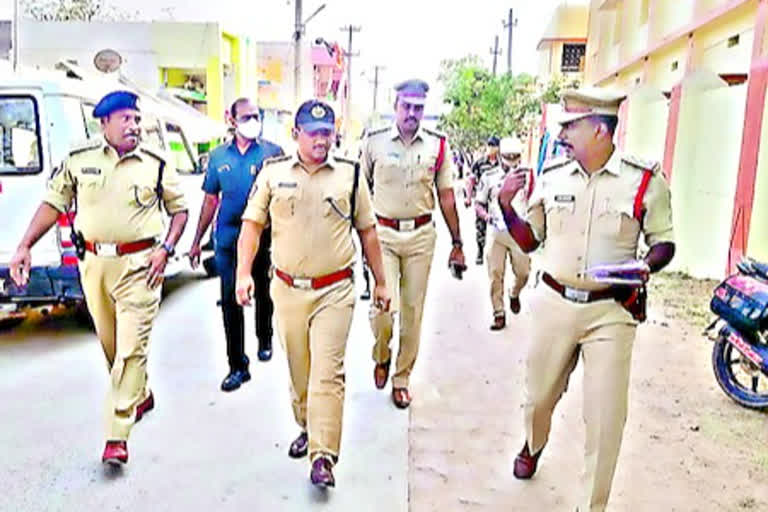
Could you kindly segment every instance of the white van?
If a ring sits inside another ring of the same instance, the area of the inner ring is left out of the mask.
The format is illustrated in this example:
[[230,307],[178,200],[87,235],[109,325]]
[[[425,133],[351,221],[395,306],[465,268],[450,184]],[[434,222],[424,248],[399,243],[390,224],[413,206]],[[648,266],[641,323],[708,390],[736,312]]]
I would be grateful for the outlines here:
[[[71,220],[62,214],[55,229],[51,229],[33,248],[30,282],[24,289],[17,288],[10,278],[8,264],[43,196],[47,181],[56,166],[64,160],[73,146],[100,134],[100,122],[92,117],[92,111],[99,98],[118,87],[113,83],[100,83],[39,74],[32,78],[13,78],[0,80],[0,217],[2,225],[0,232],[0,324],[13,324],[24,318],[29,308],[59,305],[85,306],[74,249],[70,240]],[[151,102],[143,101],[142,119],[142,134],[145,141],[158,147],[170,155],[180,174],[190,209],[189,223],[184,236],[178,245],[180,253],[190,245],[201,204],[203,172],[184,134],[183,127],[163,108],[152,109]],[[187,265],[179,254],[168,265],[166,276],[175,275]]]

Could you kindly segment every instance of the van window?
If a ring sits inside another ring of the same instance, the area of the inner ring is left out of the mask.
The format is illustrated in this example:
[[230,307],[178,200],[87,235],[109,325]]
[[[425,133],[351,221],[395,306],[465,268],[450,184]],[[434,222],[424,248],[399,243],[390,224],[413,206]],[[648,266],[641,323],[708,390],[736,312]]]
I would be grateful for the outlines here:
[[93,117],[93,112],[95,108],[95,105],[91,103],[82,103],[82,110],[85,121],[86,129],[86,134],[89,139],[95,137],[99,136],[102,132],[101,124],[100,120]]
[[80,99],[66,96],[60,96],[58,97],[63,115],[63,120],[66,130],[57,131],[57,135],[66,136],[68,144],[71,147],[83,142],[88,137],[86,129],[86,125]]
[[30,96],[18,96],[2,95],[0,99],[0,175],[32,174],[39,173],[42,169],[42,149],[40,137],[38,106],[36,100]]
[[194,156],[184,134],[179,126],[170,123],[166,123],[166,129],[168,141],[168,153],[174,163],[179,174],[195,174],[200,172],[196,165]]

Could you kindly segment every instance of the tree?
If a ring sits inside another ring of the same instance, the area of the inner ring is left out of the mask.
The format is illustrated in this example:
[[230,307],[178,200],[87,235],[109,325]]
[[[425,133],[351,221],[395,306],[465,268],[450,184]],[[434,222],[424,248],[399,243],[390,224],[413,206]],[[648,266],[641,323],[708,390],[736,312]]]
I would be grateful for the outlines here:
[[479,57],[470,55],[457,60],[446,60],[441,63],[442,70],[438,78],[445,86],[444,102],[454,107],[449,113],[441,116],[440,128],[448,134],[454,146],[466,154],[481,148],[491,134],[501,137],[513,135],[525,136],[541,110],[541,104],[557,102],[564,84],[562,79],[556,79],[543,86],[532,76],[527,74],[494,76],[482,65]]
[[21,6],[25,16],[38,21],[127,21],[137,19],[139,15],[138,11],[130,12],[116,7],[103,0],[21,0]]

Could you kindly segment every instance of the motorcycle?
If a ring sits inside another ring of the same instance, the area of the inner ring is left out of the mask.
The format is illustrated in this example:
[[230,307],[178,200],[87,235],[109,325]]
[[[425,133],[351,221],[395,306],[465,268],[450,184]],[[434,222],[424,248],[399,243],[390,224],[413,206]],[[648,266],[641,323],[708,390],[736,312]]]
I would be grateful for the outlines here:
[[734,401],[747,408],[760,410],[768,408],[768,264],[746,259],[737,265],[738,273],[728,277],[715,288],[709,308],[718,316],[704,332],[713,342],[712,363],[714,374],[721,389]]

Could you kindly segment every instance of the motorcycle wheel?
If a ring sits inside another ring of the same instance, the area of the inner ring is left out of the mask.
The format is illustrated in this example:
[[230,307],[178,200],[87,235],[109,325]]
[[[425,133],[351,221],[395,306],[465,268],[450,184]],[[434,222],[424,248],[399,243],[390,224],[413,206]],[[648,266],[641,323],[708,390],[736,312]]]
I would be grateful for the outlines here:
[[727,341],[722,338],[714,343],[712,358],[712,366],[717,381],[723,391],[732,399],[739,404],[747,408],[758,410],[768,409],[768,377],[758,370],[748,373],[744,371],[742,363],[743,355]]

